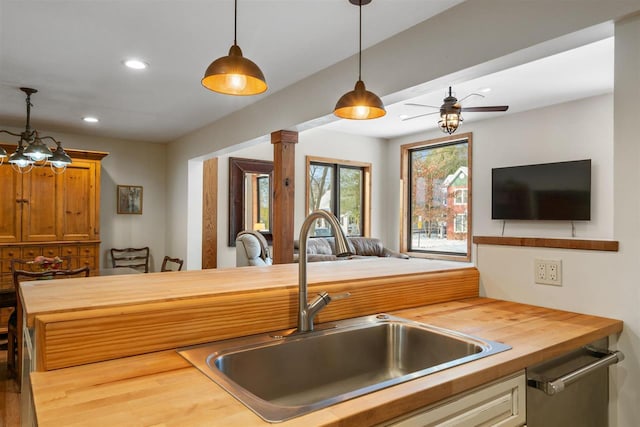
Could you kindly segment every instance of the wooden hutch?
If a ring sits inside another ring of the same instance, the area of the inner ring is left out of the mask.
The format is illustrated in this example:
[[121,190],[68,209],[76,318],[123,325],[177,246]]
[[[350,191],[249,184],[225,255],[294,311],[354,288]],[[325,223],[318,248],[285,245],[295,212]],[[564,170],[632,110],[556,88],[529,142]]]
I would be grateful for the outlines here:
[[[30,260],[41,254],[47,257],[70,256],[72,268],[88,265],[94,273],[99,269],[100,222],[99,221],[101,160],[109,153],[78,150],[65,150],[73,161],[62,174],[55,174],[49,166],[35,166],[30,172],[22,174],[16,171],[5,161],[0,167],[0,289],[13,288],[10,266],[10,260],[14,258]],[[0,335],[6,332],[7,322],[11,309],[0,309]],[[15,151],[16,146],[0,144],[9,155]]]

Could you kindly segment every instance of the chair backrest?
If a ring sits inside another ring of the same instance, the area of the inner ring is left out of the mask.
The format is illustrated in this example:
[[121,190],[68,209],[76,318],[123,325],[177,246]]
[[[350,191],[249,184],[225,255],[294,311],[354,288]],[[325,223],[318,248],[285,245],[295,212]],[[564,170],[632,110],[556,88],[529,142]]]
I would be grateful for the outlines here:
[[[71,256],[58,256],[54,258],[37,257],[33,260],[15,259],[10,259],[10,271],[12,272],[17,269],[27,271],[37,272],[41,271],[54,269],[61,270],[71,270]],[[59,260],[59,263],[55,262]]]
[[163,260],[161,268],[161,272],[172,271],[180,271],[182,268],[183,264],[183,260],[179,258],[174,258],[167,256],[165,256]]
[[19,297],[19,288],[21,282],[29,280],[37,280],[61,278],[65,278],[82,275],[87,278],[90,274],[90,269],[87,265],[76,269],[58,270],[28,271],[12,268],[13,282],[16,294],[16,301]]
[[121,249],[115,248],[111,248],[110,250],[113,268],[124,267],[139,269],[144,271],[144,273],[149,273],[149,247],[144,247],[142,248],[125,248]]

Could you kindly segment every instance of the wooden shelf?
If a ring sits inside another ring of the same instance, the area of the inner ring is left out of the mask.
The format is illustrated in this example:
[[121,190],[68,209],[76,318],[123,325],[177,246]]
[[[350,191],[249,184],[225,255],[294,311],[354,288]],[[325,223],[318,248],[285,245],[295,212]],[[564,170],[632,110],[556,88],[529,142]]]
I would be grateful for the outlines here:
[[473,236],[473,244],[498,245],[532,247],[557,248],[568,249],[607,251],[617,252],[619,249],[619,242],[608,240],[591,240],[569,239],[547,238],[525,237],[479,236]]

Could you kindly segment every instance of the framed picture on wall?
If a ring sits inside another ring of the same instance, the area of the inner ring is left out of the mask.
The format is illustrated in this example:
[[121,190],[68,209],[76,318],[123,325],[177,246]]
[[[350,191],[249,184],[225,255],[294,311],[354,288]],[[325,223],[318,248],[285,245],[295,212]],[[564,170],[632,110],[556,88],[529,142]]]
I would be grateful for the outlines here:
[[121,185],[117,185],[117,214],[142,214],[143,192],[143,186]]

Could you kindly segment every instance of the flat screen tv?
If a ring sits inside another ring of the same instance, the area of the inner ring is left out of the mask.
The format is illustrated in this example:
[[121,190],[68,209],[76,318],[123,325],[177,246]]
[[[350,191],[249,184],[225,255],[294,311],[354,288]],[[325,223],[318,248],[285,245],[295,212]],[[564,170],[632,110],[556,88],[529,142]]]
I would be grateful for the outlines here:
[[496,168],[492,169],[492,219],[511,220],[568,220],[573,221],[590,220],[591,196],[591,159],[585,160]]

